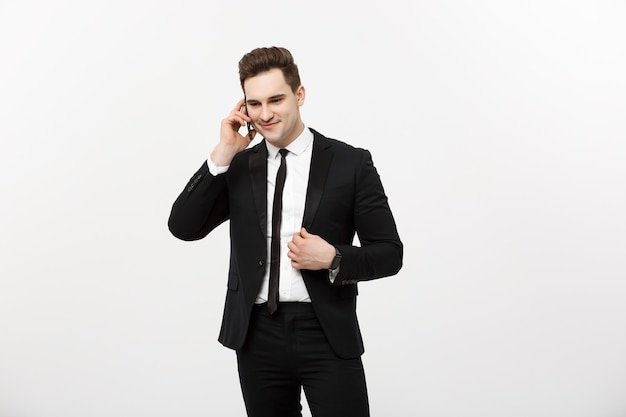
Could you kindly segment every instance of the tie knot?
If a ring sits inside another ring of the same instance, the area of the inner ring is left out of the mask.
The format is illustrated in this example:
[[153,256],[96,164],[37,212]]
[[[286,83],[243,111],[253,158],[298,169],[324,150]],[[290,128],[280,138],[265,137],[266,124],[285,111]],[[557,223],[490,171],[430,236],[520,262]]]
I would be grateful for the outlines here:
[[287,149],[283,148],[282,147],[279,151],[280,155],[284,158],[288,153],[289,151]]

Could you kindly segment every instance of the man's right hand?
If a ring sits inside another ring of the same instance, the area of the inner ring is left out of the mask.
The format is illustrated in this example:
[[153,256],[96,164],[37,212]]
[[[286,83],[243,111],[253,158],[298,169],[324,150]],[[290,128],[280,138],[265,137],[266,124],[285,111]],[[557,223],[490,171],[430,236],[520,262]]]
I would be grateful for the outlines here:
[[[217,166],[228,166],[236,154],[247,148],[251,141],[251,139],[248,134],[242,136],[238,131],[248,123],[252,121],[245,113],[245,104],[244,99],[241,99],[230,113],[228,117],[222,120],[220,131],[220,141],[213,150],[210,157],[213,163]],[[253,130],[251,135],[253,140],[257,132]]]

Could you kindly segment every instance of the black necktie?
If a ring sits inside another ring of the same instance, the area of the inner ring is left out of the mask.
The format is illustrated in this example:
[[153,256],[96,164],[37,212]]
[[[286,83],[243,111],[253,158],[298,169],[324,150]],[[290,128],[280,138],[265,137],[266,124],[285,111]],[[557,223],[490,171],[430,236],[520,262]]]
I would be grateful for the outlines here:
[[285,158],[288,152],[288,149],[280,149],[281,160],[276,179],[273,203],[272,216],[272,234],[271,241],[270,266],[268,304],[269,313],[272,314],[277,310],[278,298],[279,275],[280,261],[280,233],[282,214],[282,197],[286,174],[286,163]]

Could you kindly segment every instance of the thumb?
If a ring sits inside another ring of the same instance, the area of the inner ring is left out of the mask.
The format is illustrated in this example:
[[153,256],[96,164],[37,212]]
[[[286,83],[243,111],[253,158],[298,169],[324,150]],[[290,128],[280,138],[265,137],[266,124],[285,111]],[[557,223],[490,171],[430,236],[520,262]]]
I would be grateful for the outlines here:
[[306,238],[311,236],[311,235],[303,226],[300,233],[301,237]]

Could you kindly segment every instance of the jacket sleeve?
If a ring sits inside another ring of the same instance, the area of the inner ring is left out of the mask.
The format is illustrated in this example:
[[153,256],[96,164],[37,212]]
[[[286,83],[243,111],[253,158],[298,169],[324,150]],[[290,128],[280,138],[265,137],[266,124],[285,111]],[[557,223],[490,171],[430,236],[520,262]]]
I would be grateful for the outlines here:
[[378,173],[373,163],[370,152],[364,150],[356,175],[355,186],[354,217],[354,228],[360,242],[360,246],[345,245],[336,245],[342,254],[342,259],[339,272],[334,281],[334,285],[354,284],[358,281],[369,280],[394,275],[401,269],[403,256],[403,245],[399,237],[394,219]]
[[225,174],[213,176],[209,171],[206,161],[191,178],[174,203],[169,217],[168,224],[169,229],[174,236],[180,239],[188,241],[201,239],[211,231],[229,218],[229,212],[228,191]]

